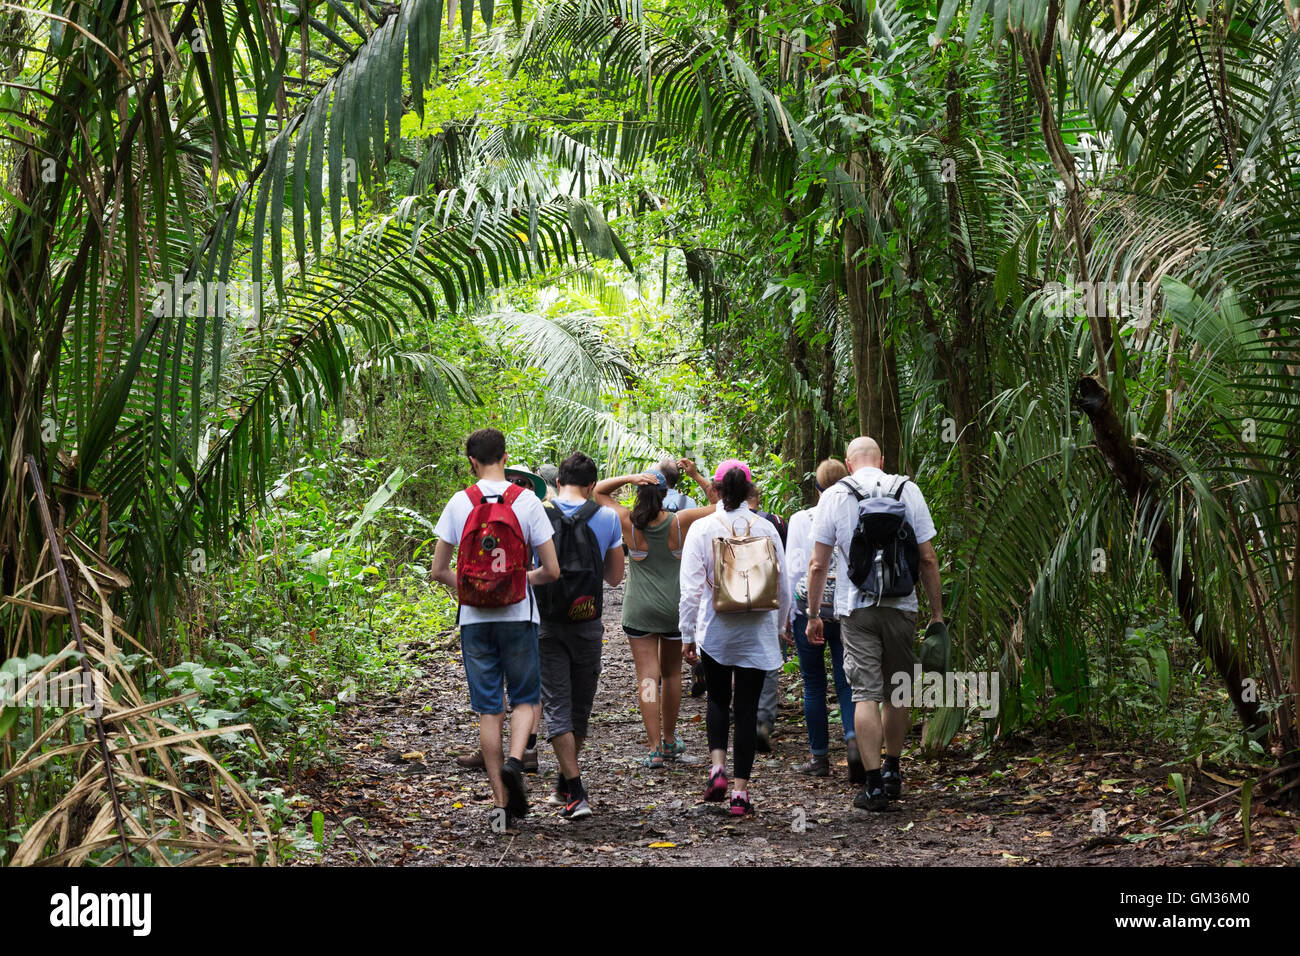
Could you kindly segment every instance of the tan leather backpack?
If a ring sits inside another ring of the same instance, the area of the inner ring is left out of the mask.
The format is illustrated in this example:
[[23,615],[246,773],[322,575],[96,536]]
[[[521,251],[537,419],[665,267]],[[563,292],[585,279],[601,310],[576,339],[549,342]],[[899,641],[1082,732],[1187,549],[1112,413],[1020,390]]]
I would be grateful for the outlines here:
[[712,606],[716,613],[731,613],[778,610],[780,605],[780,567],[775,542],[765,534],[751,535],[752,521],[747,521],[744,533],[736,536],[734,523],[723,514],[718,512],[717,517],[727,529],[727,534],[713,539],[713,583]]

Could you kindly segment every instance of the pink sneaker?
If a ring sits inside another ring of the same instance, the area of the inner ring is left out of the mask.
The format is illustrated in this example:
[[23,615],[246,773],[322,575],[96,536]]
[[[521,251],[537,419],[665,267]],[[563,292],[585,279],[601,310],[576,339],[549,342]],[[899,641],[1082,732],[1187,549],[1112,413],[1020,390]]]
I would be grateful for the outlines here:
[[722,801],[726,796],[729,782],[723,769],[717,768],[711,773],[706,790],[705,801],[716,802]]
[[731,798],[729,811],[731,816],[738,817],[753,814],[753,807],[749,800],[745,797],[738,794],[733,794]]

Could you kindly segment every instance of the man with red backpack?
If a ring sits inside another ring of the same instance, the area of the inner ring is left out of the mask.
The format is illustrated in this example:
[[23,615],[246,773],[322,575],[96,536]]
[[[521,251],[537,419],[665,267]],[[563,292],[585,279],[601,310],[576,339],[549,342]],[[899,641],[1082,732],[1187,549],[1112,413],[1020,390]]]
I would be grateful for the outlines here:
[[549,739],[559,767],[552,803],[561,807],[559,814],[565,820],[580,820],[592,815],[579,771],[578,758],[586,739],[601,668],[604,628],[602,618],[604,584],[616,586],[625,572],[621,520],[614,511],[591,500],[598,476],[595,461],[578,451],[559,464],[556,496],[543,504],[554,529],[553,543],[560,569],[559,580],[538,589],[541,620],[539,648],[541,664],[542,701]]
[[[437,538],[431,577],[457,591],[461,647],[472,709],[480,716],[480,743],[494,798],[493,827],[499,831],[529,811],[522,761],[540,698],[540,669],[538,643],[538,606],[534,589],[559,577],[552,525],[535,493],[507,480],[505,438],[499,430],[487,428],[473,432],[466,441],[466,453],[477,482],[452,496],[435,527]],[[505,721],[503,690],[508,694],[512,710],[509,756],[503,765],[502,734]],[[450,567],[453,550],[458,560],[454,572]],[[532,568],[534,552],[541,566]]]

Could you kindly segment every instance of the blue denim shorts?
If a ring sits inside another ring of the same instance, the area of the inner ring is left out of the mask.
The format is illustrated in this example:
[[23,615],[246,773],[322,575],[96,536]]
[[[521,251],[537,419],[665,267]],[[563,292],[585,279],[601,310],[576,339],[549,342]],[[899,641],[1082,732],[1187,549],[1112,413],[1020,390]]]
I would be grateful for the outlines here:
[[462,624],[460,630],[462,657],[469,687],[471,709],[478,714],[498,714],[504,711],[503,690],[508,692],[511,705],[536,704],[540,701],[540,667],[538,641],[538,625],[530,620]]

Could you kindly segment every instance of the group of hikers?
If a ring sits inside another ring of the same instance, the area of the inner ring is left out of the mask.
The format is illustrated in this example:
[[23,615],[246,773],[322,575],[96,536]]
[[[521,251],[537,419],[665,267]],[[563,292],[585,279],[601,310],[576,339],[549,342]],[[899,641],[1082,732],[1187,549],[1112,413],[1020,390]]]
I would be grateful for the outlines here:
[[[432,578],[456,591],[462,656],[472,710],[480,717],[478,752],[458,758],[460,765],[486,769],[494,800],[494,817],[512,825],[530,811],[525,773],[537,771],[536,745],[541,716],[559,769],[550,802],[567,821],[593,814],[579,768],[601,671],[603,589],[623,582],[622,627],[628,639],[637,678],[637,697],[650,748],[643,766],[660,769],[687,751],[677,729],[686,660],[705,696],[709,769],[703,799],[724,802],[735,817],[754,812],[749,787],[756,750],[768,750],[777,707],[783,642],[798,652],[810,755],[797,771],[822,778],[831,774],[825,654],[829,647],[851,782],[862,785],[853,806],[879,812],[902,793],[900,758],[910,719],[908,708],[888,702],[885,676],[914,670],[918,583],[926,592],[932,627],[942,628],[942,599],[932,520],[923,494],[906,476],[887,474],[880,447],[869,437],[855,438],[842,461],[827,458],[815,468],[816,504],[784,520],[761,510],[751,467],[736,458],[723,461],[709,480],[690,459],[666,460],[648,471],[600,479],[594,459],[580,452],[536,472],[508,465],[505,436],[487,427],[470,434],[464,447],[476,482],[451,497],[437,522]],[[698,504],[677,486],[690,477],[706,503]],[[629,485],[634,491],[630,508],[614,497]],[[732,744],[731,777],[726,773],[729,738]],[[508,750],[501,739],[509,712]]]

